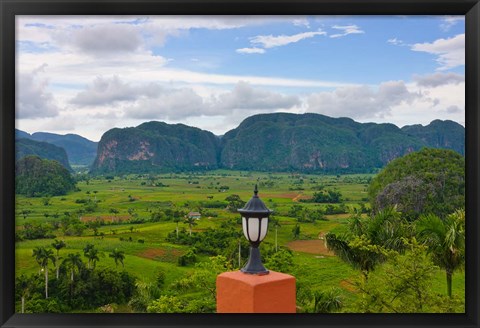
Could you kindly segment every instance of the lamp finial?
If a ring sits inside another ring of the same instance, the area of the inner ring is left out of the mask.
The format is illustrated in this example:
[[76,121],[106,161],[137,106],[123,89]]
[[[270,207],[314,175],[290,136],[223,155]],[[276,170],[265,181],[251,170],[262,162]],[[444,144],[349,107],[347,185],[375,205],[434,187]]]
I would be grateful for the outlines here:
[[258,196],[258,188],[257,184],[255,184],[254,195],[257,196]]

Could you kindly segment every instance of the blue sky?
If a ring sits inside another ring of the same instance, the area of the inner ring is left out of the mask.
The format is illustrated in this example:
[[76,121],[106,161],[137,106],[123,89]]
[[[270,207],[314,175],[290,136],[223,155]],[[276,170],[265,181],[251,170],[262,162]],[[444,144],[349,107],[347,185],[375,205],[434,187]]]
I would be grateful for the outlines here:
[[18,16],[17,21],[17,127],[28,132],[45,131],[62,134],[76,133],[97,141],[109,128],[132,126],[152,120],[193,125],[220,135],[237,126],[245,118],[258,113],[285,112],[299,113],[312,112],[335,117],[347,116],[361,122],[390,122],[398,125],[427,124],[434,119],[449,119],[464,124],[464,16],[237,16],[233,17],[171,16],[138,17],[64,16]]

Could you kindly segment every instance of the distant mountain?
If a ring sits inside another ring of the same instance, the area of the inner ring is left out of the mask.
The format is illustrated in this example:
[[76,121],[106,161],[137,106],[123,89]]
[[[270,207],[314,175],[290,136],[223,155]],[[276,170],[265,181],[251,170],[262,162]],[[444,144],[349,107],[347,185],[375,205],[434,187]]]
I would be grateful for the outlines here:
[[92,167],[92,172],[97,173],[107,172],[126,173],[133,173],[157,171],[208,169],[214,169],[218,167],[219,139],[210,132],[180,124],[171,125],[161,122],[148,122],[133,128],[115,128],[108,131],[103,135],[99,143],[97,156]]
[[393,124],[358,123],[348,118],[333,118],[317,114],[305,114],[301,115],[282,113],[255,115],[244,120],[239,127],[226,133],[223,139],[223,149],[221,155],[221,166],[234,169],[253,170],[292,170],[338,172],[368,172],[383,166],[393,159],[420,148],[426,145],[416,138],[408,136]]
[[31,135],[29,133],[16,129],[15,130],[15,137],[16,139],[23,138],[32,139]]
[[46,142],[41,142],[29,139],[23,138],[16,138],[15,145],[16,151],[15,156],[17,161],[29,155],[36,155],[44,159],[55,160],[57,161],[70,171],[73,169],[70,167],[67,155],[64,149],[62,148]]
[[298,114],[276,113],[250,116],[237,127],[220,138],[209,132],[180,124],[172,125],[160,122],[148,122],[134,128],[108,130],[103,136],[99,144],[97,157],[92,168],[92,172],[101,173],[153,172],[157,171],[225,168],[242,170],[328,172],[374,172],[396,158],[425,147],[448,148],[464,154],[464,128],[455,122],[437,120],[426,126],[417,125],[400,128],[392,124],[359,123],[349,118],[334,118],[317,114]]
[[439,120],[435,120],[426,126],[418,125],[404,126],[401,130],[410,135],[420,139],[431,147],[436,148],[445,148],[454,150],[462,155],[465,155],[465,128],[461,125],[453,121],[448,120],[444,121]]
[[31,135],[21,130],[15,130],[16,137],[28,138],[37,141],[47,142],[55,145],[64,148],[68,156],[70,163],[76,165],[91,165],[96,157],[98,143],[89,140],[81,136],[74,134],[68,134],[64,135],[42,132],[36,132]]

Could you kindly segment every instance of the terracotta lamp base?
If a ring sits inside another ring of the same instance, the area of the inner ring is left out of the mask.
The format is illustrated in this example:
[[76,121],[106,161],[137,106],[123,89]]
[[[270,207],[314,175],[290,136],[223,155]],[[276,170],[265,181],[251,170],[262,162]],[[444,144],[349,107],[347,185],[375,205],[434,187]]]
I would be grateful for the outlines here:
[[266,275],[258,275],[246,274],[240,271],[226,272],[219,275],[216,282],[217,292],[217,313],[296,313],[296,293],[295,278],[287,274],[271,271]]

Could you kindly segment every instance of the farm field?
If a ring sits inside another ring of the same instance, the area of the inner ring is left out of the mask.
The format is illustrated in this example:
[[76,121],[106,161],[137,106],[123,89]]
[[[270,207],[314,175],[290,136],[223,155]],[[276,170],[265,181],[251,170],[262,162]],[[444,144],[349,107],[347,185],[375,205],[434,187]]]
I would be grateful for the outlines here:
[[[16,195],[16,230],[20,232],[32,226],[56,227],[50,230],[50,238],[18,240],[16,244],[16,276],[38,274],[40,269],[32,254],[36,247],[52,248],[53,239],[63,240],[67,246],[59,252],[62,259],[78,252],[86,264],[89,260],[84,254],[85,245],[92,244],[99,251],[96,269],[124,270],[136,278],[137,283],[153,284],[161,271],[164,275],[162,284],[166,290],[175,289],[181,280],[210,265],[213,252],[199,250],[191,261],[192,246],[177,241],[179,236],[199,235],[212,231],[229,228],[238,234],[222,253],[231,264],[230,269],[236,270],[243,266],[248,259],[247,244],[241,232],[240,215],[232,210],[238,207],[236,201],[248,201],[253,193],[254,185],[258,184],[260,197],[270,209],[274,210],[273,218],[279,225],[270,224],[268,235],[260,247],[262,255],[273,254],[279,249],[291,250],[293,267],[286,267],[287,272],[295,275],[299,292],[305,289],[320,290],[336,286],[345,300],[356,298],[352,283],[361,274],[326,248],[324,235],[329,232],[341,233],[346,231],[348,219],[354,211],[368,211],[367,192],[368,184],[373,175],[364,174],[348,175],[325,175],[249,172],[219,170],[207,172],[93,177],[84,176],[77,184],[78,190],[64,196],[32,198]],[[317,190],[333,190],[341,194],[342,202],[333,204],[306,202]],[[439,294],[446,294],[445,272],[438,268],[430,287]],[[464,299],[464,272],[457,272],[453,279],[453,294]],[[191,226],[184,218],[190,212],[201,212],[201,217]],[[183,292],[188,298],[201,298],[204,292],[197,288]],[[135,312],[130,304],[116,304],[116,312]],[[123,264],[119,265],[110,255],[114,251],[124,252]],[[302,218],[302,213],[314,213],[318,210],[325,214],[316,219]],[[173,217],[174,211],[181,211],[183,217],[176,223]],[[51,276],[54,277],[54,268],[50,264]],[[99,310],[92,308],[86,312],[94,312]],[[228,198],[233,195],[238,195],[237,199]],[[270,260],[266,258],[266,268]]]

